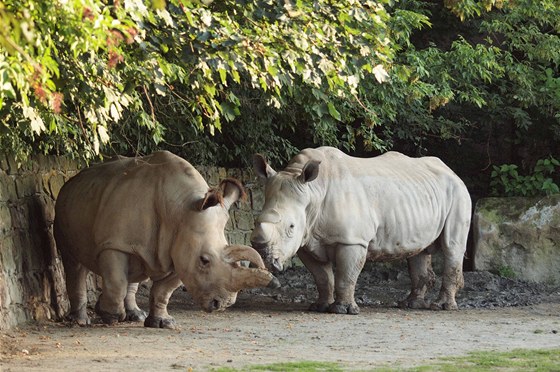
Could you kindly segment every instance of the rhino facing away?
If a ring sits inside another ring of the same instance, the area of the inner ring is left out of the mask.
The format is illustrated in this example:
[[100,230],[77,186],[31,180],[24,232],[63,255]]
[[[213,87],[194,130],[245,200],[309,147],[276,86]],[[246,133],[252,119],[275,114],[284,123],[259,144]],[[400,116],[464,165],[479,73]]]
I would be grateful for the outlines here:
[[[105,323],[113,323],[127,319],[141,321],[148,327],[175,328],[175,321],[167,312],[168,301],[173,291],[183,283],[194,299],[205,311],[222,310],[235,302],[238,291],[245,288],[278,286],[279,281],[267,271],[261,258],[255,250],[248,246],[228,245],[224,232],[230,206],[245,194],[242,186],[236,180],[224,180],[218,189],[211,189],[196,169],[185,160],[168,152],[157,152],[144,157],[134,158],[121,157],[83,170],[62,187],[55,206],[54,235],[65,266],[67,290],[70,303],[70,318],[83,326],[90,323],[87,312],[86,276],[90,270],[102,277],[102,292],[96,306],[96,311]],[[138,283],[149,278],[153,281],[149,301],[150,310],[148,316],[137,306],[135,296]],[[248,268],[238,265],[241,260],[249,261],[257,268]]]
[[[281,271],[285,262],[296,254],[313,275],[318,291],[318,299],[309,309],[314,311],[357,314],[359,309],[354,299],[355,284],[367,258],[376,261],[407,258],[411,284],[410,296],[398,304],[402,307],[444,309],[458,309],[455,299],[456,291],[464,285],[462,267],[471,217],[471,201],[467,188],[457,175],[436,157],[410,158],[394,151],[374,158],[353,158],[334,148],[322,147],[316,149],[305,149],[295,156],[283,171],[275,172],[260,154],[255,155],[253,161],[256,174],[265,179],[265,201],[262,212],[257,219],[251,238],[252,245],[261,255],[269,268]],[[444,259],[442,286],[436,301],[429,305],[424,295],[436,280],[431,263],[431,253],[441,249]]]

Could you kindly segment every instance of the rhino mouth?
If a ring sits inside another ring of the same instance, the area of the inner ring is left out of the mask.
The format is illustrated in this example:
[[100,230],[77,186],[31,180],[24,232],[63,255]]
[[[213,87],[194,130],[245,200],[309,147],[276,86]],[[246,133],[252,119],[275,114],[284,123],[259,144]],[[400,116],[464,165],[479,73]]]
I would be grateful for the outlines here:
[[212,299],[205,308],[206,312],[210,313],[221,309],[221,304],[219,300],[217,299]]
[[273,253],[273,248],[267,243],[263,243],[252,241],[251,244],[253,248],[257,251],[262,258],[265,265],[267,269],[274,273],[278,273],[283,271],[283,265],[279,257],[275,257]]
[[206,306],[203,307],[204,311],[208,313],[211,313],[215,311],[222,311],[226,309],[228,307],[232,305],[233,301],[226,301],[216,298],[214,298],[207,302]]
[[272,258],[271,271],[278,273],[284,270],[283,265],[280,260],[279,258]]

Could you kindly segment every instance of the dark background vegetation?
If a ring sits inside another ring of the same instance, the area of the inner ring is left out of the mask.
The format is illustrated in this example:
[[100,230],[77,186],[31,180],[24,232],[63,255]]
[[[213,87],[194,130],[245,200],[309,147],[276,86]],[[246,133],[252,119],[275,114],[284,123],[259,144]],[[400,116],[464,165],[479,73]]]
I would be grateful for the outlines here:
[[338,147],[351,155],[370,157],[392,149],[414,156],[431,155],[440,157],[465,180],[474,198],[489,195],[536,195],[558,192],[560,148],[560,4],[556,1],[459,0],[435,1],[361,1],[357,2],[228,0],[224,1],[68,1],[66,5],[37,0],[7,0],[0,6],[0,150],[23,160],[35,153],[70,155],[91,162],[117,154],[138,155],[165,148],[186,158],[192,163],[242,167],[250,165],[252,153],[264,153],[277,169],[301,148],[328,145]]

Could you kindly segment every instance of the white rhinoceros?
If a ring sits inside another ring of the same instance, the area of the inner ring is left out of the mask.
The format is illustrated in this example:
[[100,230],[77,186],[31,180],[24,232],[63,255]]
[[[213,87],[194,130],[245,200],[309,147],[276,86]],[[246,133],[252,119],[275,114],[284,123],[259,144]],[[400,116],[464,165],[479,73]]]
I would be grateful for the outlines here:
[[404,307],[420,308],[429,307],[424,298],[435,279],[431,264],[431,254],[438,249],[442,251],[444,259],[443,281],[438,299],[430,306],[434,309],[457,309],[455,298],[456,291],[463,286],[462,266],[471,218],[471,200],[467,189],[461,179],[440,160],[434,157],[410,158],[394,151],[374,158],[353,158],[334,148],[322,147],[316,149],[305,149],[293,158],[283,171],[275,172],[259,154],[254,157],[254,169],[259,176],[265,179],[265,203],[251,236],[252,245],[261,255],[269,268],[281,271],[285,262],[297,254],[314,277],[319,294],[318,301],[310,306],[311,311],[357,314],[359,309],[354,299],[355,284],[366,260],[383,260],[407,258],[412,286],[409,297],[399,304]]
[[[146,327],[175,328],[175,321],[167,312],[168,301],[173,291],[183,283],[193,298],[205,311],[222,310],[235,302],[238,291],[245,288],[279,286],[279,281],[264,269],[264,263],[256,251],[249,246],[228,246],[224,232],[230,206],[245,193],[238,180],[223,180],[218,189],[211,189],[196,169],[185,160],[168,152],[157,152],[149,156],[134,158],[123,157],[82,170],[62,187],[56,202],[54,232],[57,245],[60,250],[65,268],[67,289],[71,307],[69,317],[82,325],[90,323],[87,313],[86,276],[90,270],[102,277],[102,292],[95,309],[106,324],[128,319],[142,321]],[[135,296],[138,283],[148,278],[153,280],[149,301],[150,311],[148,316],[137,306]],[[257,268],[248,268],[238,265],[241,260],[251,261]]]

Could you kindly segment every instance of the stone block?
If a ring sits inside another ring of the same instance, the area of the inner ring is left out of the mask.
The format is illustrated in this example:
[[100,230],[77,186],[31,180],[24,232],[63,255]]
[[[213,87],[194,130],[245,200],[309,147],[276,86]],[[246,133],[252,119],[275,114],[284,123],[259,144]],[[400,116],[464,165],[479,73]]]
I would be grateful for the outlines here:
[[56,159],[53,157],[40,154],[34,157],[34,161],[33,168],[34,171],[47,171],[55,168],[56,166]]
[[226,232],[234,230],[235,223],[234,220],[235,216],[233,212],[233,211],[230,210],[229,215],[230,216],[227,222],[226,221],[225,230]]
[[490,271],[497,273],[507,273],[521,279],[560,285],[560,194],[541,198],[489,198],[481,199],[477,202],[473,218],[474,254],[474,260],[473,265],[475,270]]
[[247,243],[247,239],[244,233],[239,231],[232,231],[226,233],[226,238],[230,245],[231,244],[238,244],[251,245]]
[[19,198],[24,198],[33,195],[41,190],[39,186],[39,182],[38,178],[33,173],[29,173],[22,176],[17,177],[15,181],[16,193]]
[[57,198],[60,191],[65,182],[64,176],[60,173],[56,173],[49,177],[49,181],[48,181],[50,196],[55,199]]
[[[8,294],[7,292],[8,288],[6,282],[5,277],[1,271],[0,273],[0,313],[2,313],[6,311],[9,298],[8,299]],[[1,325],[0,329],[2,329]]]
[[14,179],[10,176],[0,173],[0,201],[5,201],[14,200],[17,198]]
[[12,275],[17,272],[19,268],[16,263],[15,257],[17,256],[17,251],[14,245],[13,237],[0,237],[0,267],[1,271],[8,275]]
[[254,223],[253,214],[250,212],[239,210],[235,211],[234,210],[235,220],[235,225],[238,230],[245,231],[251,231],[254,227]]
[[260,184],[252,184],[248,189],[248,194],[251,211],[252,210],[259,215],[262,210],[264,205],[264,198],[265,200],[264,191],[264,186]]
[[8,234],[12,229],[12,225],[11,214],[7,204],[0,201],[0,237],[3,235]]
[[11,217],[12,229],[15,230],[23,230],[29,228],[29,210],[24,203],[13,203],[7,206],[10,212]]

